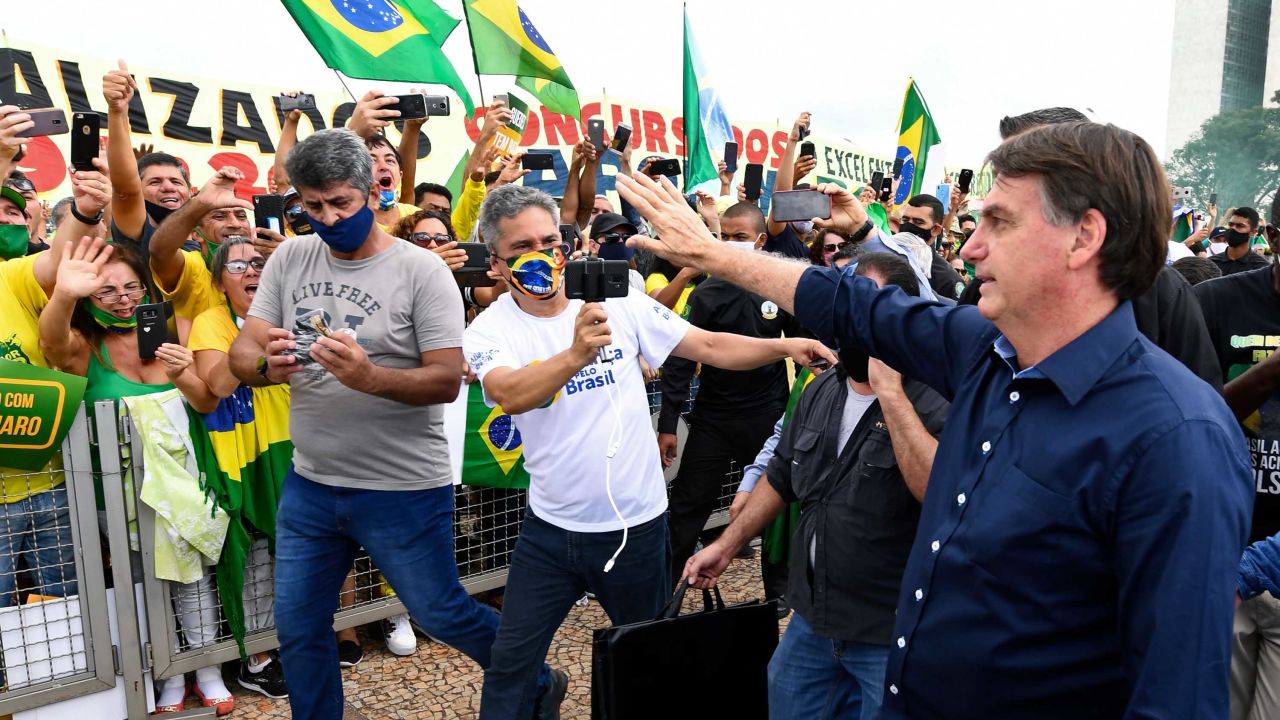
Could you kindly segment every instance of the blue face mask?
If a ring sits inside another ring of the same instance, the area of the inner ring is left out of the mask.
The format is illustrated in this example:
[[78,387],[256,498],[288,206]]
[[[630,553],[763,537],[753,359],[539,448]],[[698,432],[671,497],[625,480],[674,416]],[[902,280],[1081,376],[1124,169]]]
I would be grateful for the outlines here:
[[397,200],[395,191],[391,190],[379,190],[379,210],[384,211],[392,209],[396,206]]
[[313,229],[328,246],[333,250],[340,253],[352,253],[364,243],[375,221],[375,217],[371,209],[366,204],[356,213],[331,225],[325,225],[313,217],[306,215]]

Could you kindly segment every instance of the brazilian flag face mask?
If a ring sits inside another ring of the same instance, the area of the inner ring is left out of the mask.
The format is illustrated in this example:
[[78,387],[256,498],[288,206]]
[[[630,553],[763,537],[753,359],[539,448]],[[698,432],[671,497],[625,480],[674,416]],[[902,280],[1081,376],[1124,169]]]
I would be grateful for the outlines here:
[[12,224],[14,225],[0,225],[0,260],[8,260],[22,257],[27,253],[29,240],[29,228],[25,225]]
[[562,249],[558,246],[553,248],[528,252],[513,258],[505,259],[512,276],[512,284],[518,291],[529,297],[536,299],[546,299],[555,294],[560,288],[565,259]]

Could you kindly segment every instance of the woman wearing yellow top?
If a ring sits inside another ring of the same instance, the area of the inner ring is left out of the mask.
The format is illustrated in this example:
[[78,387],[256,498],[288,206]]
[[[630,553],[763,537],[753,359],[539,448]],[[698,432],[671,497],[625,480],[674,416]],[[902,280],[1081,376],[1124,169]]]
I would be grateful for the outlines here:
[[[191,352],[181,344],[165,343],[158,348],[155,359],[145,360],[139,357],[136,309],[155,296],[147,270],[137,256],[126,248],[105,246],[102,241],[85,238],[73,248],[70,243],[62,248],[63,258],[58,268],[55,290],[39,319],[40,342],[48,362],[62,371],[87,377],[85,402],[155,393],[177,387],[193,406],[207,406],[213,396],[196,373]],[[206,573],[197,583],[175,584],[179,623],[187,644],[194,648],[212,643],[218,634],[217,600],[211,575]],[[216,707],[219,715],[229,714],[235,702],[222,679],[219,665],[197,670],[195,691],[206,707]],[[179,675],[162,684],[156,714],[182,711],[187,693],[185,676]],[[179,316],[177,326],[180,341],[185,343],[191,323]]]

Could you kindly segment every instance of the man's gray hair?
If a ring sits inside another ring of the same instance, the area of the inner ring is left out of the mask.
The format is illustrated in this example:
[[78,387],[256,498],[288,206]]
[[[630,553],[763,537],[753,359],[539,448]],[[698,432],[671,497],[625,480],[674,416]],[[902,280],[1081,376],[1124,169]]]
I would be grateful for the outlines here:
[[541,208],[547,211],[553,219],[559,219],[559,209],[552,197],[543,191],[521,185],[508,184],[498,187],[488,193],[480,209],[477,227],[480,235],[486,244],[490,253],[496,253],[500,234],[498,228],[500,221],[513,218],[528,208]]
[[345,183],[367,195],[372,190],[372,159],[367,145],[357,134],[346,128],[335,128],[315,132],[292,149],[287,158],[285,165],[288,178],[293,186],[322,189],[336,183]]

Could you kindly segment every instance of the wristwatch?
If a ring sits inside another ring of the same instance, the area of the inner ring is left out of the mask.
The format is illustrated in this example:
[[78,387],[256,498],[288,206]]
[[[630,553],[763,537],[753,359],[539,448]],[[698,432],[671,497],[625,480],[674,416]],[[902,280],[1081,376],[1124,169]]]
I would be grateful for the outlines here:
[[80,213],[74,201],[70,207],[71,215],[78,221],[86,225],[94,226],[100,223],[104,217],[105,209],[100,209],[96,215],[92,217],[86,217]]
[[267,378],[269,367],[268,360],[266,355],[261,355],[257,361],[256,366],[256,371],[261,377]]
[[853,233],[850,239],[852,243],[857,243],[865,239],[870,232],[874,227],[874,222],[869,218],[860,229]]

